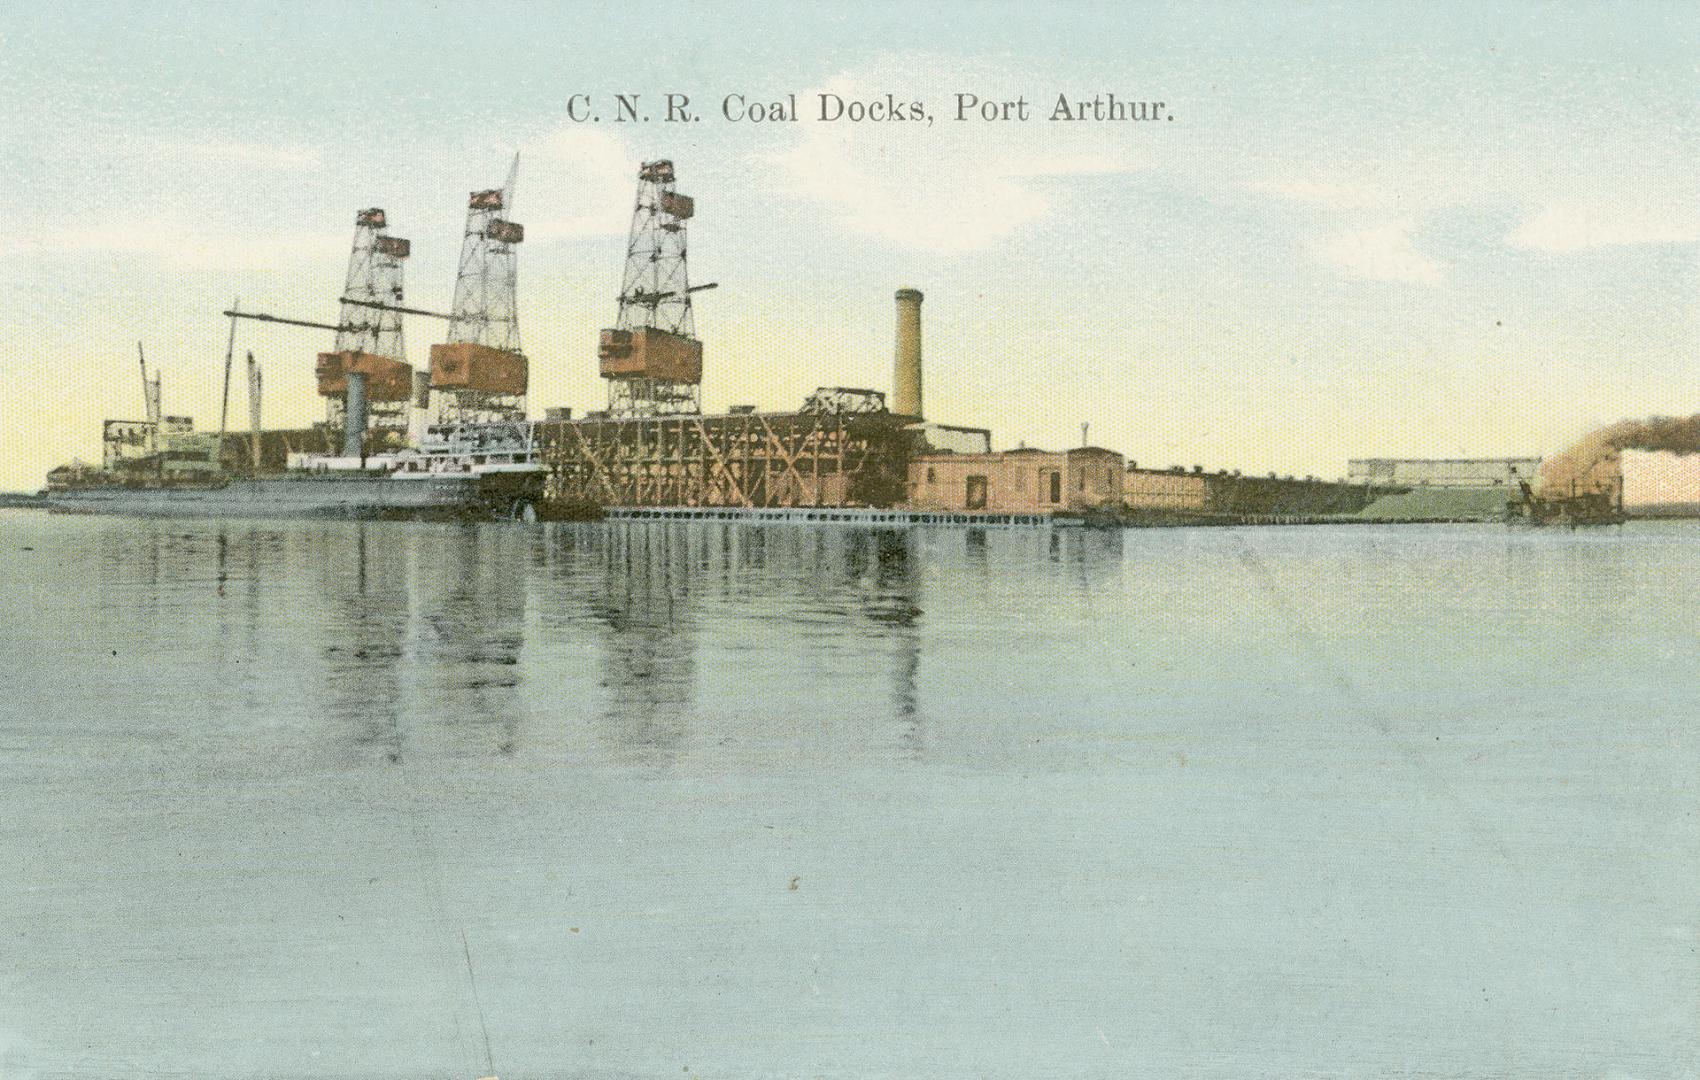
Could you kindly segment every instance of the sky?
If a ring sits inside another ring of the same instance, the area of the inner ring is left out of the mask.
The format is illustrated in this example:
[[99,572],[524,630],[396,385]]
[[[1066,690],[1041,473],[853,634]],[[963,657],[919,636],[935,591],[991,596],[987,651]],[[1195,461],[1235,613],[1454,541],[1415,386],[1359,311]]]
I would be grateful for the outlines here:
[[[1700,51],[1700,7],[1647,1],[1627,4],[1069,4],[675,5],[382,4],[9,6],[0,26],[0,489],[34,490],[54,463],[99,457],[99,421],[143,414],[136,342],[163,374],[166,411],[217,428],[229,306],[333,322],[358,209],[384,206],[394,234],[412,239],[406,302],[436,311],[449,305],[468,191],[499,185],[516,150],[522,160],[512,216],[528,229],[518,271],[521,333],[532,371],[531,407],[601,408],[595,333],[613,321],[638,161],[668,156],[698,211],[690,226],[691,280],[720,286],[697,297],[696,326],[705,343],[704,407],[794,408],[818,385],[890,387],[895,288],[923,289],[927,418],[992,428],[995,446],[1069,446],[1089,437],[1142,463],[1341,477],[1349,457],[1550,455],[1593,427],[1627,417],[1700,411]],[[300,427],[322,416],[311,373],[327,333],[243,323],[236,344],[264,367],[266,426]],[[1107,95],[1166,104],[1159,122],[1050,121],[1055,98]],[[818,95],[920,103],[933,122],[818,121]],[[719,110],[729,95],[801,103],[799,122],[730,122]],[[1028,121],[956,120],[956,95],[1028,102]],[[409,359],[423,365],[444,324],[408,318]],[[687,94],[700,122],[661,123],[665,93]],[[613,95],[637,94],[650,123],[613,123]],[[573,94],[588,95],[602,120],[574,122]],[[231,415],[245,419],[239,361]]]

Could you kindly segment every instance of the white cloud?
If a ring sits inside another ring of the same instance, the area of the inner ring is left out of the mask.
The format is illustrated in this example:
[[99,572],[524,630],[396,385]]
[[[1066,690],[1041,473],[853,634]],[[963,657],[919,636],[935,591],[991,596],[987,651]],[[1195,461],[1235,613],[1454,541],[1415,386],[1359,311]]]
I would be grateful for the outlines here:
[[1552,253],[1564,253],[1610,246],[1700,242],[1700,220],[1692,211],[1662,212],[1644,207],[1591,205],[1573,202],[1552,202],[1506,237],[1507,242],[1516,247]]
[[[935,122],[833,123],[804,120],[796,143],[766,159],[780,168],[783,195],[814,200],[844,229],[906,248],[950,254],[985,251],[1024,228],[1047,219],[1056,211],[1056,179],[1127,172],[1134,167],[1127,155],[1098,132],[1048,129],[1042,124],[1018,122],[956,126],[939,95],[926,94]],[[836,93],[847,101],[882,98],[889,85],[902,85],[913,66],[892,62],[871,70],[842,74],[799,96],[806,117],[818,93]],[[952,81],[934,64],[922,66],[934,87]]]
[[300,143],[265,144],[216,138],[166,137],[120,129],[69,130],[40,147],[41,168],[62,195],[45,207],[15,195],[32,187],[18,184],[0,207],[0,257],[51,260],[81,257],[147,257],[170,269],[248,269],[346,249],[347,237],[304,232],[297,225],[280,221],[277,208],[322,183],[320,151]]
[[1048,154],[1041,157],[1022,158],[1018,157],[1007,159],[1004,166],[1008,175],[1014,177],[1055,177],[1105,175],[1129,171],[1130,166],[1126,161],[1107,151],[1081,151],[1067,154]]
[[210,227],[205,223],[155,217],[108,223],[100,226],[18,232],[0,242],[0,258],[55,260],[90,254],[116,258],[145,257],[171,270],[226,270],[271,269],[286,263],[335,261],[345,257],[348,235],[310,232],[287,233],[237,232]]
[[298,144],[271,145],[221,140],[192,141],[166,140],[156,144],[148,156],[156,162],[161,158],[176,159],[201,165],[220,165],[289,170],[318,168],[323,162],[318,150]]
[[1414,224],[1407,220],[1394,220],[1361,227],[1348,228],[1324,238],[1314,245],[1313,254],[1322,261],[1367,279],[1437,285],[1444,280],[1445,266],[1416,250],[1412,240]]
[[1395,201],[1386,194],[1372,187],[1358,184],[1310,180],[1301,180],[1249,182],[1241,186],[1247,191],[1293,201],[1318,205],[1337,210],[1348,211],[1383,208]]
[[[560,128],[521,147],[521,168],[515,196],[517,219],[526,225],[528,239],[543,240],[593,236],[623,235],[629,226],[639,161],[622,139],[605,132],[576,125]],[[540,208],[539,214],[527,214],[526,206]]]
[[[457,160],[444,155],[419,163],[400,178],[320,169],[320,152],[300,145],[269,146],[217,140],[154,139],[120,135],[104,142],[100,161],[69,159],[87,173],[77,209],[43,214],[28,206],[0,207],[0,257],[51,261],[82,257],[149,258],[167,269],[233,271],[310,264],[334,275],[347,256],[350,231],[302,227],[320,199],[348,198],[350,226],[354,202],[373,196],[392,209],[392,226],[416,240],[416,257],[427,247],[458,249],[464,195],[482,174],[485,184],[498,184],[506,173],[507,158]],[[637,162],[619,138],[594,131],[565,128],[524,144],[516,195],[517,215],[532,242],[568,237],[624,234],[629,221]],[[407,202],[416,189],[446,208],[458,203],[452,222],[422,221],[418,209],[431,203],[412,199],[413,215],[395,214],[394,201]],[[341,189],[350,177],[370,187],[366,195]],[[130,201],[107,198],[112,190],[140,192]],[[306,170],[304,177],[274,175],[273,171]]]

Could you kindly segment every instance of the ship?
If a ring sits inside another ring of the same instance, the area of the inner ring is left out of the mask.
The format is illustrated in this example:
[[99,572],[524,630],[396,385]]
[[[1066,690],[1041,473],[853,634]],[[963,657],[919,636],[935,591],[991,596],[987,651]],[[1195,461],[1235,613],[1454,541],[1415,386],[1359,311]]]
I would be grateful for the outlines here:
[[166,469],[186,462],[166,460],[163,454],[138,459],[135,466],[121,470],[65,467],[52,472],[39,500],[50,512],[208,518],[239,517],[536,521],[548,473],[539,456],[531,422],[436,424],[414,446],[373,454],[291,454],[285,471],[235,476],[218,469]]

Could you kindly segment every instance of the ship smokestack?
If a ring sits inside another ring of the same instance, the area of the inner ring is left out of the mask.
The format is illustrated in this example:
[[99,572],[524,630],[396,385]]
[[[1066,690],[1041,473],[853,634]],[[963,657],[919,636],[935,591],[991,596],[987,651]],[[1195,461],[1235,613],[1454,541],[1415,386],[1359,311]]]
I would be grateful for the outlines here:
[[364,439],[367,427],[367,375],[361,372],[349,372],[346,377],[347,385],[345,396],[345,425],[342,457],[364,457]]
[[903,288],[896,291],[896,340],[891,411],[898,415],[922,417],[922,362],[921,307],[924,295],[914,288]]
[[412,398],[408,412],[407,428],[409,444],[416,447],[423,443],[429,426],[430,388],[430,373],[427,369],[413,372],[412,391]]

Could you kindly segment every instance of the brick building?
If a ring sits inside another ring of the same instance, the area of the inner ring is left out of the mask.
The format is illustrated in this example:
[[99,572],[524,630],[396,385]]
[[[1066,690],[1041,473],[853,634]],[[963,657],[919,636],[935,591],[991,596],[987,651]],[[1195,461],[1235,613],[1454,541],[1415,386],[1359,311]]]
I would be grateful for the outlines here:
[[958,453],[924,454],[910,459],[908,509],[932,512],[975,513],[1080,513],[1099,510],[1120,511],[1125,460],[1121,454],[1103,448],[1086,447],[1065,451],[1023,449],[994,453],[962,454]]

